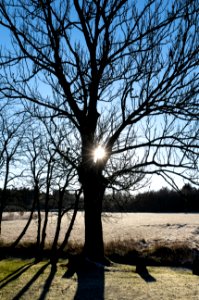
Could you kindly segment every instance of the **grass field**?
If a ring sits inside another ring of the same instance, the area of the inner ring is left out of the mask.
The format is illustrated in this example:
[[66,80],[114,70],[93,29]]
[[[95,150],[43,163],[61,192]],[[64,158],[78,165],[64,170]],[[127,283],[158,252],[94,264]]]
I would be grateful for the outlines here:
[[105,269],[94,269],[89,273],[82,271],[70,277],[66,276],[67,267],[66,266],[67,261],[61,260],[57,265],[57,269],[52,269],[46,260],[34,265],[32,260],[7,259],[0,261],[0,300],[22,299],[26,300],[37,299],[65,299],[70,300],[74,299],[91,300],[111,300],[115,299],[122,300],[142,299],[161,300],[172,300],[176,299],[183,300],[199,300],[199,277],[193,275],[189,269],[161,267],[148,267],[149,275],[143,278],[135,272],[135,267],[128,265],[114,265]]
[[[105,242],[109,242],[117,240],[125,240],[132,239],[137,241],[144,240],[149,244],[160,241],[168,243],[171,242],[187,242],[191,247],[195,247],[199,249],[199,214],[191,214],[181,213],[177,214],[173,213],[111,213],[109,214],[104,214],[103,219],[103,224],[104,238]],[[3,218],[1,239],[7,243],[11,243],[20,233],[24,227],[27,221],[28,213],[21,214],[19,213],[4,213]],[[72,230],[71,240],[79,243],[83,243],[84,237],[84,224],[83,213],[79,212],[77,216],[73,231]],[[49,219],[47,231],[47,242],[50,242],[53,238],[56,225],[57,215],[56,213],[51,213]],[[37,220],[35,217],[23,240],[23,241],[35,242],[37,230]],[[61,241],[68,226],[72,214],[69,214],[64,216],[61,227],[60,240]]]
[[[13,258],[7,258],[0,261],[0,300],[36,299],[40,300],[45,299],[108,300],[148,299],[155,300],[172,300],[176,299],[183,300],[199,300],[199,277],[192,274],[192,270],[188,268],[175,267],[151,266],[149,263],[147,267],[149,273],[141,276],[135,272],[135,267],[134,262],[127,262],[120,260],[120,264],[113,263],[113,266],[104,268],[96,268],[89,272],[81,269],[70,276],[67,273],[67,260],[60,260],[56,269],[51,266],[47,260],[36,264],[30,259],[25,260]],[[130,250],[137,249],[144,253],[159,253],[164,264],[164,259],[168,263],[170,258],[172,262],[178,260],[182,262],[186,257],[186,261],[191,261],[191,256],[194,251],[199,251],[199,214],[144,214],[136,213],[134,214],[111,214],[103,216],[104,236],[105,243],[108,254],[114,249],[114,253],[122,257],[129,253]],[[21,215],[16,213],[12,215],[5,214],[2,226],[2,230],[1,243],[11,243],[18,235],[27,221],[27,214]],[[83,221],[83,214],[79,212],[71,237],[71,242],[78,245],[83,243],[84,232]],[[35,218],[22,242],[23,243],[34,241],[36,236],[37,219]],[[49,219],[47,238],[49,244],[53,236],[56,223],[56,214],[52,213]],[[63,218],[62,228],[60,236],[61,241],[70,219],[70,215]]]

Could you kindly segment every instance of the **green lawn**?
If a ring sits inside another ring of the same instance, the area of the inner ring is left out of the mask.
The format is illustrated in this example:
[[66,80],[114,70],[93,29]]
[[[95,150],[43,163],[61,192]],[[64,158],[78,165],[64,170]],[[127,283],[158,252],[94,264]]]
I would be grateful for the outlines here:
[[70,277],[66,273],[67,269],[66,265],[67,261],[61,260],[57,265],[57,269],[52,269],[50,264],[46,261],[34,264],[32,260],[10,259],[0,260],[0,300],[22,299],[26,300],[37,299],[53,299],[60,300],[80,299],[84,300],[89,299],[105,299],[114,300],[131,299],[172,300],[176,299],[183,300],[199,300],[199,277],[192,274],[191,270],[179,268],[159,267],[148,267],[149,275],[143,278],[135,272],[135,266],[120,265],[116,264],[105,269],[96,269],[89,272],[81,271]]

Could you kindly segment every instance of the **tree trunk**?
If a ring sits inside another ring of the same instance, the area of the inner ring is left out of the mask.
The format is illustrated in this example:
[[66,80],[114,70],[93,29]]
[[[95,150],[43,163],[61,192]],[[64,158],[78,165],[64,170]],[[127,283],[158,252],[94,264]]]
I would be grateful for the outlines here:
[[3,199],[1,199],[0,208],[0,236],[1,234],[2,226],[3,212],[4,208],[3,203]]
[[103,233],[101,216],[102,212],[102,204],[107,182],[103,175],[103,172],[105,165],[104,159],[100,159],[94,162],[94,158],[91,152],[96,148],[95,137],[95,133],[98,119],[99,115],[97,111],[91,107],[86,122],[83,127],[82,132],[82,160],[78,170],[79,180],[82,185],[82,187],[84,198],[84,211],[85,233],[84,254],[85,258],[105,264]]
[[23,237],[27,231],[32,220],[33,215],[35,210],[36,202],[35,198],[34,198],[30,214],[27,222],[25,226],[20,234],[17,238],[13,243],[11,246],[13,248],[15,248]]
[[41,239],[40,246],[40,250],[43,251],[45,247],[46,236],[46,232],[48,223],[49,213],[49,188],[48,186],[46,193],[45,206],[44,221],[42,230]]
[[3,212],[5,208],[7,200],[8,195],[6,194],[8,193],[6,189],[7,189],[7,178],[6,178],[3,190],[2,191],[0,197],[1,202],[0,203],[0,234],[1,236],[2,226]]
[[93,167],[88,169],[84,170],[84,179],[82,182],[84,197],[85,222],[85,238],[84,253],[86,257],[92,260],[99,262],[104,263],[105,259],[104,258],[104,248],[103,235],[101,215],[102,211],[102,203],[105,190],[106,187],[104,179],[102,175],[102,171],[100,170],[94,165]]

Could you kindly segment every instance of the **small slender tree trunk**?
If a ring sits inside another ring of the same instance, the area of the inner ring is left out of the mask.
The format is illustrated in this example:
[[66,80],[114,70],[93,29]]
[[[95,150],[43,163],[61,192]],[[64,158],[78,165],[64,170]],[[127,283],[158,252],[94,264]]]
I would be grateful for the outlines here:
[[0,234],[1,236],[2,226],[3,214],[6,204],[8,196],[7,185],[6,183],[1,193],[0,200],[1,198],[0,209]]
[[35,186],[34,195],[37,207],[38,218],[37,235],[37,239],[36,243],[37,251],[38,251],[37,256],[40,252],[40,248],[41,234],[41,214],[40,205],[39,192],[39,188],[37,185]]
[[49,187],[46,192],[45,206],[44,221],[42,230],[41,239],[40,247],[41,251],[43,251],[45,246],[46,234],[47,227],[48,223],[49,211]]
[[0,210],[0,234],[1,236],[2,225],[3,213],[7,200],[7,187],[9,174],[10,166],[10,158],[7,158],[6,163],[6,169],[4,181],[3,185],[3,189],[1,193],[1,197]]
[[58,211],[57,222],[55,234],[54,239],[52,244],[51,253],[51,263],[57,263],[58,258],[57,249],[58,241],[61,228],[62,216],[62,207],[64,194],[65,190],[64,188],[64,191],[59,191]]
[[47,174],[46,185],[46,192],[45,207],[45,211],[43,227],[42,232],[41,240],[41,244],[40,246],[41,250],[44,250],[46,238],[46,233],[48,222],[49,213],[49,209],[50,191],[50,186],[52,177],[53,167],[51,165],[51,158],[48,164]]
[[73,214],[69,225],[63,241],[59,248],[57,250],[57,243],[59,235],[60,229],[61,220],[64,215],[64,213],[61,213],[59,216],[60,220],[60,224],[57,223],[58,227],[57,228],[57,236],[55,237],[52,249],[51,263],[54,264],[56,264],[60,255],[61,255],[64,249],[68,242],[76,217],[78,210],[79,201],[81,193],[81,189],[76,195],[75,204]]
[[59,236],[61,227],[62,215],[62,209],[63,199],[64,193],[60,192],[59,193],[58,211],[57,222],[55,234],[52,246],[52,253],[56,252]]
[[4,207],[3,202],[3,198],[1,198],[0,209],[0,234],[1,236],[2,225],[3,213]]
[[13,248],[15,248],[23,237],[28,229],[33,217],[34,212],[36,204],[36,202],[35,198],[34,198],[30,214],[27,222],[25,226],[20,234],[17,238],[13,243],[11,246]]

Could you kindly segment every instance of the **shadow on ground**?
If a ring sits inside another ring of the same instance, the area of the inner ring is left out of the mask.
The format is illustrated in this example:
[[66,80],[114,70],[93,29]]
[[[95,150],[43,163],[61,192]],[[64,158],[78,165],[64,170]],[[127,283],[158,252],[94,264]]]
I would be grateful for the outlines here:
[[29,269],[33,264],[34,263],[29,263],[25,265],[20,267],[12,272],[12,273],[8,275],[0,281],[0,289],[1,289],[11,282],[18,279],[21,275]]
[[[36,266],[36,269],[33,268],[31,272],[29,270],[26,282],[22,284],[20,290],[16,289],[16,293],[12,299],[17,300],[26,297],[34,284],[37,281],[36,289],[37,288],[40,294],[34,295],[34,300],[41,300],[48,299],[48,293],[51,294],[50,290],[53,285],[53,280],[57,275],[56,282],[58,277],[62,278],[75,280],[76,291],[74,289],[73,300],[86,300],[91,299],[100,300],[104,300],[105,296],[105,272],[117,272],[119,265],[114,263],[110,268],[88,261],[81,263],[77,260],[71,262],[69,260],[68,264],[52,264],[48,262],[37,263],[31,262],[19,267],[0,281],[0,289],[4,288],[7,285],[12,284],[16,280],[20,279],[20,276],[24,275],[31,267]],[[145,264],[139,262],[136,268],[136,272],[141,278],[148,283],[156,282],[156,280],[149,272]],[[60,291],[60,285],[65,286],[65,282],[61,284],[59,280],[57,285]],[[63,298],[67,297],[67,293],[63,292]],[[60,267],[64,267],[64,270],[60,272]],[[70,287],[70,281],[66,283]],[[29,300],[33,299],[31,295]],[[41,276],[45,273],[44,277]],[[56,293],[56,291],[52,290]]]
[[143,269],[138,270],[138,268],[136,268],[136,273],[138,273],[142,279],[146,281],[147,283],[156,282],[156,280],[149,272],[145,266]]
[[[12,296],[12,300],[18,300],[26,296],[26,294],[37,281],[39,282],[38,289],[43,288],[38,296],[34,295],[34,300],[42,300],[47,299],[49,291],[52,285],[53,279],[55,278],[57,271],[57,264],[50,264],[50,262],[43,263],[39,265],[40,263],[31,262],[19,267],[14,270],[8,275],[1,279],[0,284],[0,290],[7,286],[11,288],[16,287],[16,292],[14,296]],[[77,277],[77,286],[75,295],[73,299],[93,299],[104,300],[104,268],[101,266],[91,265],[87,262],[84,266],[81,265],[76,268],[70,266],[69,264],[64,266],[66,269],[66,273],[61,277],[66,278],[71,278],[75,273]],[[19,291],[14,282],[15,281],[19,280],[22,275],[25,276],[25,284],[24,281]],[[39,279],[44,272],[48,273],[44,280],[42,279],[40,284]],[[33,266],[37,267],[30,272],[29,271],[27,277],[25,273]],[[67,295],[64,296],[67,297]]]
[[[47,263],[41,267],[36,273],[28,282],[17,294],[13,299],[13,300],[17,300],[21,298],[29,289],[33,284],[40,276],[48,266],[50,264],[48,263]],[[45,299],[45,295],[47,294],[48,290],[46,289],[44,290],[43,291],[41,297],[38,299],[42,300],[40,299]],[[45,286],[48,281],[48,278],[51,277],[52,277],[50,272],[49,276],[46,281]],[[49,290],[49,286],[48,284],[48,288]]]
[[[51,263],[47,262],[39,268],[29,281],[22,287],[12,299],[15,300],[21,299],[21,298],[30,288],[38,278],[42,275],[45,270],[50,264]],[[29,263],[15,270],[0,281],[0,290],[7,285],[12,282],[18,279],[22,275],[30,268],[34,265],[36,264],[34,263]],[[51,270],[44,284],[42,292],[39,298],[37,299],[40,300],[45,299],[50,287],[57,270],[56,265],[51,265]]]
[[85,261],[84,263],[77,267],[75,267],[69,262],[67,271],[66,272],[63,276],[63,278],[71,278],[76,272],[77,278],[77,283],[78,281],[76,293],[74,297],[74,300],[83,300],[92,299],[103,300],[104,298],[104,294],[105,274],[104,276],[105,269],[102,265],[98,265],[91,263]]

